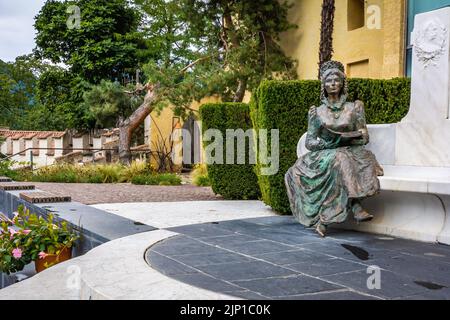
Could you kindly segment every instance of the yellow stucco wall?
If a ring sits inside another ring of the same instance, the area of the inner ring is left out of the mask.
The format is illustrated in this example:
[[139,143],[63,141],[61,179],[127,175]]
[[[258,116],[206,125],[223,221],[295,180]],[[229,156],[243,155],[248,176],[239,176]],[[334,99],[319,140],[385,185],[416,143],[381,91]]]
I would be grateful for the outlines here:
[[[405,12],[405,0],[368,0],[365,4],[366,10],[365,21],[374,14],[367,14],[367,8],[372,5],[377,5],[381,10],[381,29],[368,29],[367,25],[361,28],[348,31],[348,20],[353,18],[353,12],[348,10],[349,0],[336,0],[336,7],[334,33],[334,54],[333,59],[343,62],[346,67],[350,77],[385,78],[400,77],[404,75],[404,65]],[[298,60],[298,74],[300,79],[317,79],[318,55],[320,36],[321,8],[322,0],[291,0],[294,5],[290,12],[289,19],[299,26],[298,29],[287,32],[283,35],[281,45],[287,54]]]
[[[159,112],[155,111],[151,113],[150,132],[150,149],[153,151],[157,151],[157,144],[161,145],[161,142],[165,139],[167,148],[170,149],[170,138],[174,130],[173,125],[176,124],[177,120],[173,120],[175,116],[173,111],[171,107],[167,107]],[[203,98],[200,102],[194,102],[190,107],[194,112],[194,117],[199,118],[198,111],[201,105],[207,103],[216,102],[219,100],[214,97]],[[183,125],[183,119],[178,119],[182,127]],[[156,161],[153,156],[152,160],[152,164],[156,164]]]

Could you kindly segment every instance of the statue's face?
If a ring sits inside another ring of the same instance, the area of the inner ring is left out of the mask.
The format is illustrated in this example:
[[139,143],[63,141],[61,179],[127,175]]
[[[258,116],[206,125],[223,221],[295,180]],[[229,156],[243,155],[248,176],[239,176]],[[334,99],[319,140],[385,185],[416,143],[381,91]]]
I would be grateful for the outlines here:
[[324,83],[325,89],[329,96],[330,95],[335,95],[340,93],[343,87],[343,81],[339,75],[335,74],[331,74],[326,78]]

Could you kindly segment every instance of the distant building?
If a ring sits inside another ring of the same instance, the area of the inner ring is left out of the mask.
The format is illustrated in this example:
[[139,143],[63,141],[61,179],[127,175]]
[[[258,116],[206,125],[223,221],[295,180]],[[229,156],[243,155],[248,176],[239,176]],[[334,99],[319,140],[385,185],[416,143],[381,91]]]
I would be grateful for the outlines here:
[[[91,163],[101,163],[114,162],[118,161],[118,148],[119,134],[118,129],[110,130],[101,130],[88,134],[78,134],[68,131],[26,131],[10,130],[6,128],[0,128],[0,152],[3,156],[7,157],[16,162],[16,167],[29,166],[32,160],[34,168],[51,165],[57,162],[78,163],[82,164]],[[131,149],[135,159],[138,158],[142,159],[146,157],[149,151],[147,146],[136,146]]]

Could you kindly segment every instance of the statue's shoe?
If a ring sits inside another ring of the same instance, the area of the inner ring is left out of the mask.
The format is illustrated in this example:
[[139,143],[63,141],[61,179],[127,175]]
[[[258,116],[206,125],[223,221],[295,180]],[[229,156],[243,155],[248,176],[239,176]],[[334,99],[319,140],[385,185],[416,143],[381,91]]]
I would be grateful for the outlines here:
[[326,227],[324,225],[320,224],[316,227],[316,231],[323,239],[326,235]]
[[362,222],[368,222],[370,221],[375,217],[364,210],[362,210],[360,211],[354,215],[355,220],[359,223]]

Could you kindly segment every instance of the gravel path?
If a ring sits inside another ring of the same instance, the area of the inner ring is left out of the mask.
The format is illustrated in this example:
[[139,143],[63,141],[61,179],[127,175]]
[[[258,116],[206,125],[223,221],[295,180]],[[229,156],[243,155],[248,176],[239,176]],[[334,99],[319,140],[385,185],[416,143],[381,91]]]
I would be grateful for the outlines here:
[[144,186],[128,184],[75,184],[53,183],[33,183],[37,189],[53,193],[57,195],[68,195],[72,197],[72,200],[86,204],[117,203],[146,202],[167,202],[190,201],[200,201],[223,200],[220,196],[216,196],[210,187],[199,187],[191,185],[173,186]]

